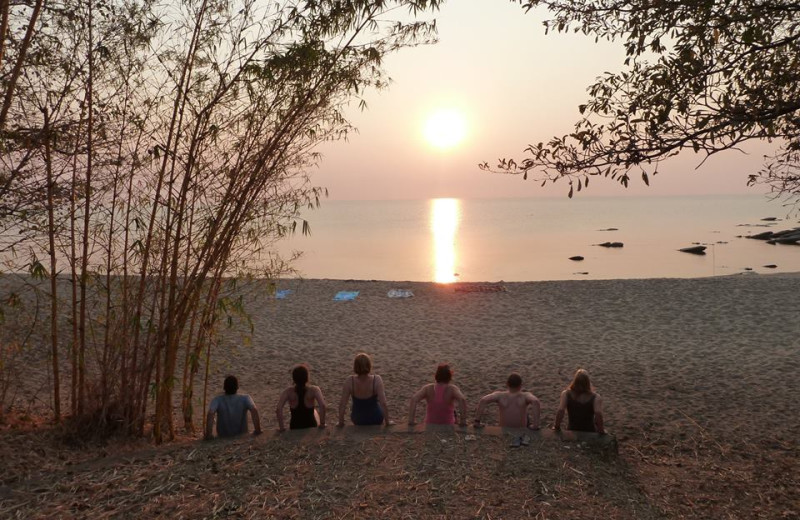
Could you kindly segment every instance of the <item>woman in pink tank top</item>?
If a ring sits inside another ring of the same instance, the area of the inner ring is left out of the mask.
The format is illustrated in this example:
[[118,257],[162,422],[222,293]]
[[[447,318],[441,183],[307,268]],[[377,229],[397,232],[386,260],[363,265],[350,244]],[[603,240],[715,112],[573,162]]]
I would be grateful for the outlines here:
[[435,376],[435,383],[424,385],[411,399],[408,417],[408,425],[415,425],[416,406],[418,402],[425,399],[427,404],[425,424],[434,424],[451,425],[455,424],[455,403],[459,404],[460,417],[459,424],[466,427],[466,400],[459,388],[451,383],[453,373],[448,364],[439,364]]

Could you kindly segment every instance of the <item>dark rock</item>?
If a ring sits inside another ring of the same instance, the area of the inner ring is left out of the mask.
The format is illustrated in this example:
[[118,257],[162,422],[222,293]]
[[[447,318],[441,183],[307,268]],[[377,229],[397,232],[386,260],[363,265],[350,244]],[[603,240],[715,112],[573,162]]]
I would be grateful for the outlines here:
[[606,242],[599,244],[595,244],[601,247],[612,248],[620,248],[624,246],[625,245],[621,242]]
[[616,231],[619,229],[617,228],[607,228],[605,229],[601,229],[597,231]]
[[767,217],[760,220],[765,221],[774,221],[778,220],[777,217]]
[[753,271],[753,268],[749,267],[744,267],[746,268],[742,268],[746,271]]
[[691,247],[688,247],[679,249],[680,252],[682,252],[699,255],[705,255],[706,246],[695,246]]
[[772,269],[777,268],[777,265],[773,264],[767,264],[762,267]]
[[577,255],[569,258],[570,260],[575,261],[580,261],[584,260],[584,257],[582,256]]
[[572,274],[579,275],[587,275],[590,273],[588,272],[576,272]]
[[771,238],[774,234],[773,232],[769,231],[764,231],[766,232],[759,233],[755,235],[751,235],[747,236],[747,238],[759,240],[766,240]]
[[800,238],[800,229],[794,228],[796,229],[791,229],[780,231],[774,233],[771,238],[783,238],[796,237]]

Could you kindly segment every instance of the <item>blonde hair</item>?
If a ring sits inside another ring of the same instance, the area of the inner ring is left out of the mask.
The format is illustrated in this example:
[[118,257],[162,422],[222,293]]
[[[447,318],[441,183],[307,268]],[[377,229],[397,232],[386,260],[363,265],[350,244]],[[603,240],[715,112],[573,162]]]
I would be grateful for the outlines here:
[[359,375],[365,375],[370,373],[372,368],[372,363],[371,359],[366,353],[360,353],[355,356],[353,367],[354,372]]
[[579,395],[592,392],[592,387],[589,374],[585,369],[578,369],[576,372],[572,381],[568,387],[569,390]]

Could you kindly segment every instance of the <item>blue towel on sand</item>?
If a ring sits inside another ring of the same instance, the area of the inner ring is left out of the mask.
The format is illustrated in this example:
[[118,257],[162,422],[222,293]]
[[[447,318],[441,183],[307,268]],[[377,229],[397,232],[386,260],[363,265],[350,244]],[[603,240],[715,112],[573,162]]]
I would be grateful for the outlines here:
[[275,293],[275,298],[278,299],[286,299],[292,292],[293,294],[293,290],[289,289],[283,289],[285,290],[280,290]]
[[346,301],[353,300],[359,295],[359,291],[340,291],[332,298],[336,301]]

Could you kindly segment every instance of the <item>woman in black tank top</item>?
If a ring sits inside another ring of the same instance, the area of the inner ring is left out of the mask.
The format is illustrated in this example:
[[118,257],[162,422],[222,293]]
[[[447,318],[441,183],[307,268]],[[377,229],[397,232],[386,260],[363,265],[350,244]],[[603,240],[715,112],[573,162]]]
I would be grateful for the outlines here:
[[555,430],[559,430],[565,413],[568,415],[568,430],[604,433],[602,410],[602,401],[599,395],[593,391],[588,372],[580,368],[576,373],[571,383],[562,393],[554,427]]
[[[284,390],[279,399],[276,413],[279,425],[279,431],[284,431],[283,408],[288,401],[290,408],[290,429],[301,429],[317,427],[325,428],[326,405],[320,389],[316,386],[308,384],[309,378],[309,368],[305,365],[297,365],[292,372],[293,386]],[[319,405],[319,415],[315,407],[315,403]]]

